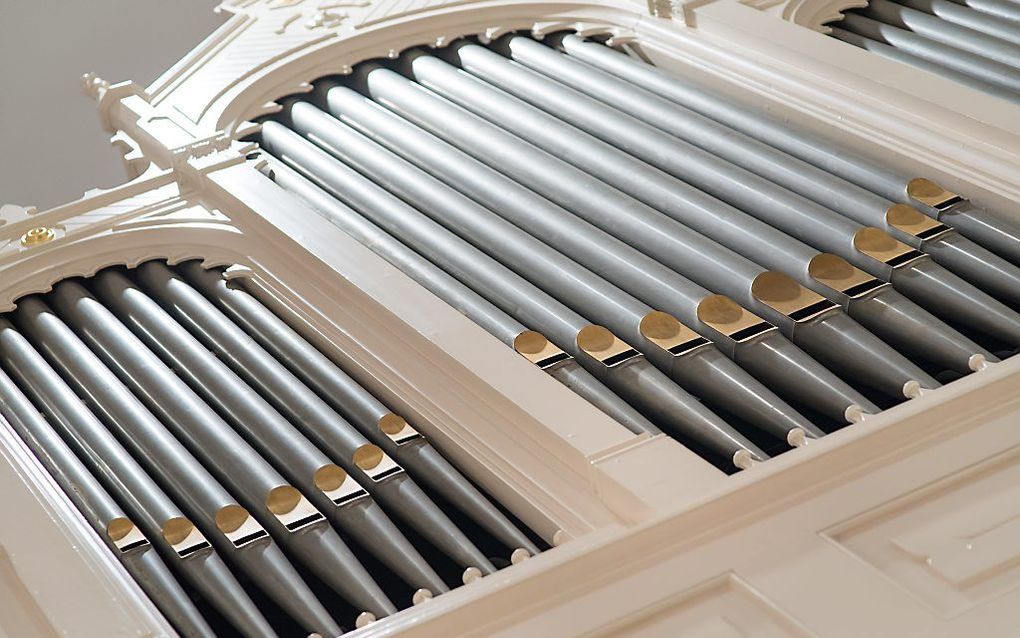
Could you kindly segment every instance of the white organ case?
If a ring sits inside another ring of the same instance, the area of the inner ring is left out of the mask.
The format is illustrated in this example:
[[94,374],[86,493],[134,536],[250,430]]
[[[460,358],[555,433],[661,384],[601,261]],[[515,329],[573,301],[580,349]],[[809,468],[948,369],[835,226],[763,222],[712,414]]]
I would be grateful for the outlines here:
[[[250,137],[281,96],[308,90],[317,77],[347,73],[361,60],[395,57],[410,46],[442,46],[463,35],[492,39],[511,31],[541,35],[567,30],[591,37],[608,36],[610,44],[895,167],[927,177],[997,212],[1020,220],[1020,107],[826,37],[821,26],[855,3],[836,0],[732,0],[559,2],[404,0],[234,0],[216,9],[231,14],[225,24],[148,87],[84,76],[83,88],[97,99],[102,123],[123,155],[129,182],[46,211],[9,205],[0,210],[0,310],[67,277],[90,275],[107,266],[161,259],[230,266],[229,276],[249,278],[258,297],[301,326],[316,345],[343,361],[358,381],[414,423],[434,444],[553,547],[539,555],[355,631],[360,637],[525,636],[703,636],[708,637],[1015,636],[1020,629],[1020,357],[1006,360],[730,476],[667,436],[633,435],[264,177]],[[0,427],[4,515],[0,521],[0,636],[171,636],[175,633],[9,427]],[[54,238],[40,244],[24,239],[32,228],[50,229]]]

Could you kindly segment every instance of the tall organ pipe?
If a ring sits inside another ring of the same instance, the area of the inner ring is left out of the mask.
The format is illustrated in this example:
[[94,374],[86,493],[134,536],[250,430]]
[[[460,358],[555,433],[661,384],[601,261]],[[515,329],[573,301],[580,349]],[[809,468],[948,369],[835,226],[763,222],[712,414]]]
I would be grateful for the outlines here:
[[1020,72],[1020,46],[1002,39],[943,19],[888,0],[869,0],[868,5],[860,10],[863,14],[887,24],[903,28],[941,43],[969,52],[1014,68],[1016,72]]
[[394,613],[395,608],[350,550],[317,510],[211,408],[153,354],[108,310],[79,283],[66,280],[56,284],[50,298],[55,309],[82,338],[167,427],[171,429],[206,466],[237,494],[244,505],[278,542],[319,578],[351,603],[378,616]]
[[[922,267],[923,256],[893,268],[892,256],[866,248],[861,236],[881,235],[750,172],[699,149],[475,44],[453,46],[453,54],[466,69],[486,81],[481,81],[430,55],[412,56],[410,64],[414,78],[458,104],[686,224],[764,265],[787,273],[806,286],[828,297],[830,289],[809,276],[809,265],[816,252],[806,244],[835,253],[871,275],[898,287],[907,272]],[[916,280],[902,290],[932,311],[1012,343],[1020,343],[1020,316],[978,289],[931,264],[923,264],[928,278],[944,280],[930,290]],[[891,320],[865,326],[922,354],[930,335],[937,335],[943,345],[957,349],[957,368],[967,369],[965,361],[976,352],[973,344],[915,307],[899,309],[899,318],[911,313],[912,322],[902,326]],[[704,196],[681,179],[743,210],[714,206],[713,216],[692,213],[691,202],[705,202]],[[942,304],[951,289],[956,291],[956,303]],[[493,82],[521,99],[513,97],[486,82]],[[887,298],[886,305],[906,302]]]
[[[866,15],[848,12],[838,24],[850,32],[893,46],[906,52],[953,71],[971,76],[1017,95],[1012,101],[1016,102],[1020,97],[1020,79],[1015,68],[997,61],[988,59],[970,51],[962,50],[906,29],[874,19]],[[938,217],[949,224],[950,220]]]
[[479,251],[326,153],[276,122],[264,122],[261,142],[277,157],[325,184],[347,199],[347,203],[459,279],[522,322],[534,326],[637,408],[659,426],[715,456],[721,455],[737,468],[748,467],[751,461],[767,458],[765,454],[704,408],[634,351],[604,328],[592,324],[525,280]]
[[[724,406],[733,413],[781,440],[800,441],[807,432],[814,436],[824,435],[760,383],[718,352],[711,344],[666,314],[656,311],[544,243],[309,104],[302,102],[292,104],[289,112],[294,128],[312,138],[331,153],[462,237],[547,292],[619,334],[685,388],[709,402]],[[660,343],[657,331],[662,325],[674,332],[669,343]]]
[[1020,94],[967,73],[941,65],[930,60],[908,52],[902,48],[840,28],[838,22],[827,25],[830,30],[829,35],[839,40],[889,59],[904,63],[934,74],[943,76],[958,83],[1007,101],[1020,102]]
[[[902,397],[904,388],[938,385],[928,375],[837,310],[780,273],[771,273],[736,253],[708,239],[586,173],[538,149],[438,97],[431,92],[386,69],[368,66],[363,71],[367,91],[379,102],[514,179],[710,289],[726,295],[783,330],[785,334],[828,367],[851,376],[852,381],[867,384],[891,396]],[[796,310],[778,300],[797,299]],[[826,333],[825,348],[816,335]],[[457,117],[457,127],[450,126],[450,117]]]
[[351,473],[367,491],[464,569],[491,573],[495,571],[491,563],[398,465],[378,447],[373,445],[282,365],[189,285],[159,262],[148,262],[138,268],[139,279],[146,290],[167,307],[174,316],[250,385],[260,391],[280,411],[301,427]]
[[274,408],[138,288],[121,272],[108,269],[94,276],[94,291],[107,307],[211,405],[232,422],[241,433],[322,511],[327,513],[339,529],[349,534],[410,585],[437,593],[448,590],[442,580],[358,483],[310,442]]
[[[301,198],[326,218],[508,346],[517,349],[519,338],[534,340],[534,350],[541,353],[539,333],[528,330],[525,326],[453,277],[397,240],[328,193],[284,164],[274,160],[271,171],[272,177],[277,184]],[[562,357],[550,355],[552,362],[536,361],[546,372],[634,433],[661,433],[658,428],[578,364],[574,358],[564,353]],[[259,302],[250,296],[241,297],[235,293],[244,291],[231,287],[219,278],[214,282],[209,274],[204,279],[187,263],[189,280],[233,316],[257,316],[253,305]],[[301,353],[300,360],[314,366],[302,377],[308,379],[321,376],[323,380],[316,388],[322,392],[332,386],[326,373],[318,370],[327,364],[310,353]],[[291,361],[298,361],[297,353],[289,354],[289,340],[271,344]],[[248,328],[261,334],[271,334],[267,325],[264,332],[259,328]],[[262,343],[269,346],[271,336]]]
[[649,90],[842,177],[890,200],[919,206],[924,213],[957,229],[963,234],[1016,263],[1020,263],[1020,223],[977,206],[956,194],[945,191],[931,180],[911,175],[856,153],[850,149],[817,135],[738,104],[730,99],[598,43],[587,41],[572,34],[562,38],[560,46],[570,55],[619,77],[625,78]]
[[[899,4],[935,16],[941,20],[974,30],[1006,41],[1016,45],[1020,45],[1020,22],[1015,22],[986,14],[974,9],[962,5],[950,0],[899,0]],[[1015,5],[1017,9],[1018,18],[1020,18],[1020,6]]]
[[[208,472],[188,450],[167,431],[130,391],[125,388],[90,349],[37,296],[18,299],[14,320],[18,328],[47,359],[81,398],[99,415],[105,425],[145,468],[151,476],[157,477],[175,501],[182,504],[219,554],[232,562],[274,602],[309,631],[340,631],[339,627],[298,574],[285,555],[250,514]],[[77,408],[65,414],[65,419],[77,418],[76,428],[90,424],[91,413],[80,400]],[[121,462],[113,474],[126,477],[130,468],[119,455],[103,455],[105,462]],[[135,498],[148,493],[145,489],[130,494]],[[45,394],[55,396],[54,387],[48,387]],[[239,605],[238,610],[244,616],[246,607]],[[255,631],[251,635],[272,635]],[[77,430],[84,438],[86,430]],[[67,408],[75,407],[68,399]]]
[[987,15],[1017,23],[1020,23],[1020,5],[1010,0],[952,0],[957,4],[973,9]]
[[[785,394],[837,420],[863,409],[873,410],[874,406],[844,383],[808,357],[770,327],[754,338],[739,341],[705,324],[699,314],[716,302],[710,292],[688,280],[637,250],[501,174],[346,87],[335,87],[328,90],[325,100],[333,115],[369,136],[537,237],[543,238],[565,254],[653,306],[677,316],[682,322],[713,341],[745,368]],[[743,313],[746,325],[753,315]]]
[[[144,513],[138,518],[145,529],[144,535],[114,499],[74,454],[10,376],[0,369],[0,414],[40,461],[66,495],[135,581],[184,638],[215,638],[216,635],[158,554],[165,553],[172,563],[181,560],[161,535],[162,529],[153,518]],[[213,588],[220,600],[241,589],[236,581],[227,586],[225,597]],[[5,320],[0,320],[0,333],[12,328]],[[206,579],[200,577],[195,583],[200,592]],[[255,611],[257,624],[260,615],[252,603],[245,611]],[[157,552],[153,546],[163,545],[163,551]]]
[[932,256],[941,265],[1011,303],[1020,303],[1020,269],[992,252],[959,235],[955,230],[931,220],[907,205],[894,202],[668,100],[633,83],[594,68],[527,37],[514,36],[504,42],[513,60],[657,128],[827,207],[863,225],[882,228],[897,239]]

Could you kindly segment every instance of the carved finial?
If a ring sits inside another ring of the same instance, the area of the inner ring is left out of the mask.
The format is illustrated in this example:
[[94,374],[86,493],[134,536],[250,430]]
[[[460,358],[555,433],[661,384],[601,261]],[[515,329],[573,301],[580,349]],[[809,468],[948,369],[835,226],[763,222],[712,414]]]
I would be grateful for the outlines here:
[[81,80],[81,87],[83,92],[94,99],[98,100],[109,86],[109,83],[101,78],[94,72],[89,72],[82,75]]

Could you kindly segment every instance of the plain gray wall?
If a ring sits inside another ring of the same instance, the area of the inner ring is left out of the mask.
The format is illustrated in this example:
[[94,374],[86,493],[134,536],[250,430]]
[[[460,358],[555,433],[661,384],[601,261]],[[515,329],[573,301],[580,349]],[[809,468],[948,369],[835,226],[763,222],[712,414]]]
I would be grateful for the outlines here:
[[111,83],[132,79],[145,87],[222,23],[226,15],[213,13],[214,0],[0,0],[0,204],[7,203],[38,206],[40,210],[80,198],[87,189],[117,185],[127,179],[119,157],[109,143],[109,134],[101,129],[94,101],[81,94],[79,77],[90,70]]

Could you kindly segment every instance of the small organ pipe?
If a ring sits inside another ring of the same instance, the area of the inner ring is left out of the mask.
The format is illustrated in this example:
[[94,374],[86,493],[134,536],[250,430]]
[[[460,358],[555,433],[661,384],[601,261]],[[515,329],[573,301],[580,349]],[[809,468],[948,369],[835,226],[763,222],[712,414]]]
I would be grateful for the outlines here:
[[[192,506],[192,520],[198,521],[203,531],[198,529],[93,414],[24,336],[5,319],[0,319],[0,353],[3,363],[46,415],[48,426],[60,431],[65,441],[74,448],[78,456],[131,513],[175,571],[183,576],[233,626],[245,636],[271,638],[276,634],[221,559],[220,554],[231,560],[237,553],[256,551],[260,527],[251,525],[246,535],[257,537],[239,549],[215,521],[241,518],[243,510],[215,482],[192,486],[170,483],[167,488],[178,501]],[[51,328],[64,328],[36,297],[28,297],[18,301],[19,324],[34,338],[49,338]],[[54,353],[60,350],[60,343],[45,341]]]
[[[273,461],[278,469],[342,530],[349,534],[409,584],[437,594],[448,590],[442,580],[358,483],[303,436],[284,417],[192,336],[121,272],[107,268],[92,279],[94,292],[112,312],[187,382],[199,394],[233,424],[264,457]],[[351,574],[358,579],[372,579],[366,571]]]
[[[189,638],[215,638],[215,633],[175,578],[143,532],[134,523],[99,482],[84,466],[10,377],[0,368],[0,414],[41,462],[63,491],[128,572],[182,636]],[[0,331],[11,329],[10,324],[0,319]],[[155,543],[160,543],[162,537],[154,536]],[[156,525],[148,525],[149,531],[155,531]]]
[[[376,499],[465,569],[476,568],[487,574],[496,571],[490,562],[394,461],[379,448],[368,441],[320,398],[185,282],[160,262],[148,262],[138,268],[139,278],[146,290],[162,303],[181,323],[247,382],[310,436],[339,463]],[[335,443],[338,437],[328,436],[341,429],[345,437],[357,444],[353,450]]]

